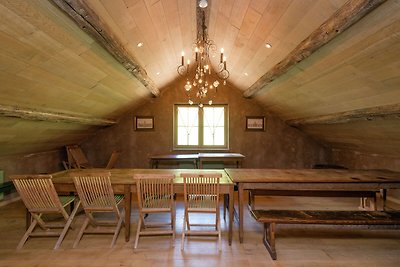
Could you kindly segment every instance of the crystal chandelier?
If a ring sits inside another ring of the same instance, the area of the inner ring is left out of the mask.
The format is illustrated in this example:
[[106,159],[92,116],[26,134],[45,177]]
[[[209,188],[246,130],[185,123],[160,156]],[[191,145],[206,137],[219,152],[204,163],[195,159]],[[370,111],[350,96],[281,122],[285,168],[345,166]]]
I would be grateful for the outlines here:
[[[201,28],[198,29],[197,38],[193,46],[192,53],[192,57],[194,57],[194,67],[192,67],[189,60],[185,63],[184,52],[182,52],[181,60],[181,64],[177,69],[178,74],[183,77],[186,77],[186,82],[184,86],[185,93],[189,99],[188,102],[191,105],[195,103],[202,107],[206,103],[212,106],[212,96],[216,93],[217,89],[220,84],[226,85],[226,81],[230,74],[226,67],[226,59],[223,48],[221,48],[220,58],[215,74],[213,74],[211,65],[210,56],[216,55],[217,48],[213,40],[208,39],[207,28],[205,25],[205,7],[201,6],[202,0],[199,4],[200,9],[198,13],[201,17]],[[194,68],[194,72],[189,70]]]

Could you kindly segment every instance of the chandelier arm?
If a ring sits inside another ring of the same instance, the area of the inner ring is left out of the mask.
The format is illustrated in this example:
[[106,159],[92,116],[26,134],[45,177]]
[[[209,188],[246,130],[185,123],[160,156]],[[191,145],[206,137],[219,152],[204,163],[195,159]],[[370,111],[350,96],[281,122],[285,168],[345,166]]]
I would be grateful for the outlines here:
[[[215,57],[217,51],[217,47],[214,41],[208,38],[205,10],[197,8],[197,38],[193,45],[192,50],[195,57],[194,66],[190,69],[194,70],[194,75],[190,75],[189,65],[184,65],[183,59],[184,53],[182,53],[182,64],[176,69],[179,75],[187,78],[186,84],[184,85],[185,93],[189,99],[189,104],[193,104],[194,98],[197,98],[197,103],[201,109],[204,101],[208,101],[208,105],[212,105],[212,98],[216,95],[218,86],[221,84],[226,85],[226,80],[229,76],[229,72],[226,68],[226,59],[223,55],[223,49],[221,49],[220,61],[217,66],[217,69],[212,71],[211,57]],[[189,76],[192,76],[190,80]]]

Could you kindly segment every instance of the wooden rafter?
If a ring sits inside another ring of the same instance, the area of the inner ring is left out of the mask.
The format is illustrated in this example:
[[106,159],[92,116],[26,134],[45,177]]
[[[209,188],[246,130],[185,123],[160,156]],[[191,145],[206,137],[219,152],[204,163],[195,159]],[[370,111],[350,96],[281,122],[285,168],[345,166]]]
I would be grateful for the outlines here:
[[293,51],[260,78],[243,93],[244,97],[251,97],[262,89],[267,85],[288,71],[289,69],[310,56],[314,52],[337,36],[362,18],[387,0],[349,0],[327,20],[298,45]]
[[13,106],[8,106],[0,105],[0,116],[7,117],[13,117],[20,118],[28,120],[43,121],[53,122],[74,123],[87,125],[102,126],[108,126],[116,124],[116,121],[107,119],[88,117],[84,116],[80,116],[73,114],[61,113],[35,109],[29,108],[24,108]]
[[148,76],[146,70],[142,67],[140,65],[134,57],[128,53],[124,47],[117,40],[117,39],[95,13],[86,3],[85,1],[77,0],[52,0],[59,8],[69,15],[78,26],[100,44],[119,62],[151,92],[153,96],[159,96],[160,92],[152,80]]
[[349,111],[326,115],[312,117],[299,119],[291,120],[286,121],[286,123],[292,126],[298,127],[299,126],[315,124],[328,124],[345,123],[353,121],[364,120],[386,119],[393,118],[400,119],[400,104],[393,104],[395,105],[390,105],[368,108],[361,109]]

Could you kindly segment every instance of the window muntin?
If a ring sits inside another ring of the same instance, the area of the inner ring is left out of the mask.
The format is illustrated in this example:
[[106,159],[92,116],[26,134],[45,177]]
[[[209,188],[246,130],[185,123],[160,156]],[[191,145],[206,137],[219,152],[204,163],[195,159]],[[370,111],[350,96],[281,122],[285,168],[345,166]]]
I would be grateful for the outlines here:
[[207,106],[200,108],[196,106],[184,105],[175,105],[174,114],[175,118],[174,123],[174,148],[181,149],[179,148],[186,149],[184,148],[193,149],[228,149],[228,128],[227,124],[228,120],[228,110],[227,105],[219,105]]
[[198,145],[199,124],[198,111],[198,107],[177,107],[177,145],[180,146],[194,146]]

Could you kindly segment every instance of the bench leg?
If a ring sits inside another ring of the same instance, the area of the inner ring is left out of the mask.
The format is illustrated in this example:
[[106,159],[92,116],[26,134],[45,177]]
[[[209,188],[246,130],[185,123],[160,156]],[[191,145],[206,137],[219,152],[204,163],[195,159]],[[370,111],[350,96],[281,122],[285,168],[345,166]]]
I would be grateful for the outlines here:
[[266,248],[270,254],[272,259],[275,260],[277,259],[277,255],[275,247],[275,223],[264,223],[264,233],[263,242]]
[[250,210],[254,210],[255,208],[255,195],[253,191],[252,190],[248,190],[248,205]]
[[373,197],[361,197],[360,200],[360,204],[359,209],[361,210],[372,211],[376,211],[377,209],[377,200],[376,195]]

